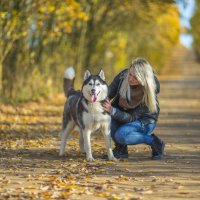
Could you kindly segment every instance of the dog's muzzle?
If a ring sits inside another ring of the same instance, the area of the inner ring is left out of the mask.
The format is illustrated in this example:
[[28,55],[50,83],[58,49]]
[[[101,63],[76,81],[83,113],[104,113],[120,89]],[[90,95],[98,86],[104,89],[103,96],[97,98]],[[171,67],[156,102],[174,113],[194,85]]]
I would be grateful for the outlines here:
[[98,96],[100,92],[97,94],[96,95],[96,90],[94,89],[92,89],[91,92],[90,96],[91,94],[91,100],[93,103],[96,102]]

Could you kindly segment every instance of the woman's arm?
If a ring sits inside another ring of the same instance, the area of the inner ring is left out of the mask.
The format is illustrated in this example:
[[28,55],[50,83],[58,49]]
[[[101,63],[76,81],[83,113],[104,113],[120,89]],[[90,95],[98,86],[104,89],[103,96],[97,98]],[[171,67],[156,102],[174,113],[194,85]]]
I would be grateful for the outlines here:
[[130,114],[124,111],[122,111],[117,108],[114,108],[113,106],[112,110],[111,114],[110,112],[112,118],[121,123],[127,123],[137,120],[139,117],[135,114]]
[[117,108],[112,107],[112,106],[109,100],[106,100],[103,104],[104,110],[111,114],[111,117],[116,120],[120,122],[121,123],[126,123],[131,122],[138,119],[139,117],[140,116],[135,113],[131,114],[124,111],[122,111]]
[[108,97],[109,99],[113,99],[116,95],[118,90],[122,74],[126,74],[124,73],[128,70],[126,69],[124,70],[117,75],[109,86],[108,89]]

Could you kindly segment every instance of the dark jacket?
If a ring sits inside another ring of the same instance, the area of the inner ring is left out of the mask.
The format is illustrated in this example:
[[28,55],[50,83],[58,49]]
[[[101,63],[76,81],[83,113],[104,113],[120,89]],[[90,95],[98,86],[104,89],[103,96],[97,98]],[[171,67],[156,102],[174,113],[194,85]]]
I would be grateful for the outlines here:
[[[119,97],[120,95],[119,93],[121,85],[124,79],[127,75],[128,71],[128,69],[126,69],[124,70],[116,76],[112,82],[109,87],[108,94],[109,99],[112,99],[112,105],[115,109],[116,107],[116,112],[113,113],[115,114],[111,114],[112,118],[120,123],[126,123],[131,122],[135,120],[139,120],[144,124],[154,123],[157,121],[160,109],[158,104],[157,108],[158,108],[156,113],[151,113],[145,103],[142,103],[135,108],[133,109],[124,110],[123,108],[118,105],[119,101]],[[160,85],[158,80],[156,76],[155,75],[155,80],[157,88],[156,89],[156,93],[157,95],[160,91]],[[157,96],[156,94],[156,98],[157,100]]]

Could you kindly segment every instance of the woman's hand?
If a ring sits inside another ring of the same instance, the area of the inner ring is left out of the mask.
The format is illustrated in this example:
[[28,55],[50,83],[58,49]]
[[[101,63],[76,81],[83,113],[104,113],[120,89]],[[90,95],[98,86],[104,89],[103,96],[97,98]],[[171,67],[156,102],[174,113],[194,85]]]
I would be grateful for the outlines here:
[[112,109],[112,107],[110,102],[107,98],[103,103],[102,105],[103,105],[104,110],[108,112],[109,113],[111,113]]

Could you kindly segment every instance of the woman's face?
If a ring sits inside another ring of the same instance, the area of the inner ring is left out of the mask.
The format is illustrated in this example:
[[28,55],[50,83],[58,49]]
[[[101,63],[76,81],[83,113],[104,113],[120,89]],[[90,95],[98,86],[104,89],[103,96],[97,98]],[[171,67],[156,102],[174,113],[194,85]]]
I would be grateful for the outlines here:
[[132,71],[131,73],[131,69],[130,71],[129,69],[128,80],[130,86],[139,85],[139,82],[136,77],[134,73]]

